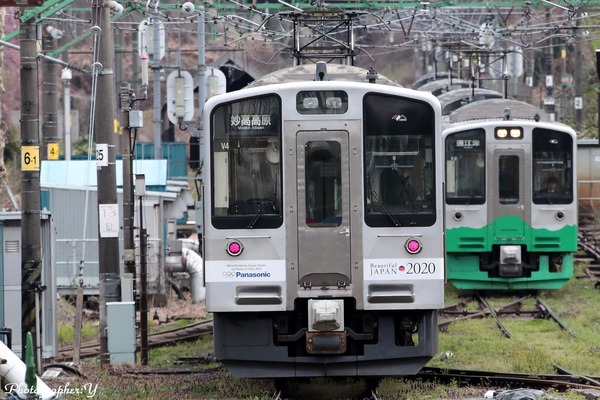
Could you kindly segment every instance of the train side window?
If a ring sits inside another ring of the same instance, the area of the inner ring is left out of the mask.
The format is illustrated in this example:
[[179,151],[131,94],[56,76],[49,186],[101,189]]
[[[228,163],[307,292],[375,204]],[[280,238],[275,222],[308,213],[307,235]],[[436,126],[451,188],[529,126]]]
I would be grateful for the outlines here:
[[224,229],[245,228],[274,228],[282,225],[282,187],[280,154],[281,122],[281,103],[279,97],[273,95],[246,99],[222,105],[214,109],[211,118],[211,172],[212,218],[213,226]]
[[483,204],[485,201],[485,164],[486,160],[485,151],[485,131],[482,129],[477,129],[454,133],[447,136],[445,143],[446,165],[446,202],[449,204]]

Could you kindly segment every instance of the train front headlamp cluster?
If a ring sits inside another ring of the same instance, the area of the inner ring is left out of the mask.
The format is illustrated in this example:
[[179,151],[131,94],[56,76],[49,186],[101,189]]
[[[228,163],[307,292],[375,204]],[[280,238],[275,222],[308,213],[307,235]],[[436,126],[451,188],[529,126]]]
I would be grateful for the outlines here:
[[523,129],[519,127],[514,127],[508,128],[504,127],[500,127],[495,129],[495,137],[498,139],[522,139],[523,137]]

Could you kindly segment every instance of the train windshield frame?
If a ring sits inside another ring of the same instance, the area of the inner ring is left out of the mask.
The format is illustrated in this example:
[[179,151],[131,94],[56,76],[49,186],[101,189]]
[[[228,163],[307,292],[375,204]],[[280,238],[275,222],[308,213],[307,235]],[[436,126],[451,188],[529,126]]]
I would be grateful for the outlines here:
[[542,128],[535,128],[532,132],[532,178],[533,204],[571,204],[573,200],[574,176],[573,154],[574,140],[570,133]]
[[364,195],[365,223],[371,227],[415,226],[432,226],[437,219],[435,203],[436,195],[435,159],[435,110],[428,104],[418,100],[385,94],[369,93],[363,97],[364,163]]
[[485,129],[473,129],[454,133],[448,135],[445,140],[446,168],[446,204],[452,204],[475,205],[484,204],[486,200],[485,194],[486,182],[485,166],[486,164],[486,140]]
[[218,229],[270,229],[280,227],[283,222],[282,199],[282,166],[280,153],[282,132],[282,109],[280,96],[270,95],[251,97],[219,105],[213,109],[210,117],[211,185],[212,225]]

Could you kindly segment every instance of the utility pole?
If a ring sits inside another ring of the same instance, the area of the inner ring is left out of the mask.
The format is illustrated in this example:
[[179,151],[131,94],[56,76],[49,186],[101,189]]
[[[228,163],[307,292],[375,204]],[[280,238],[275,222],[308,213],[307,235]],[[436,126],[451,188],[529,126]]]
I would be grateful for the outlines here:
[[162,139],[161,134],[162,130],[161,97],[161,83],[160,79],[161,61],[164,50],[164,43],[162,43],[161,30],[164,34],[164,29],[157,18],[150,18],[151,24],[148,29],[152,29],[152,43],[148,43],[148,47],[153,50],[149,52],[150,60],[150,64],[153,71],[153,112],[154,134],[153,138],[154,150],[154,159],[158,160],[162,160]]
[[[42,100],[43,120],[42,129],[44,141],[43,160],[59,160],[59,154],[58,115],[58,65],[54,62],[45,58],[42,63],[43,69],[42,94]],[[50,26],[46,26],[46,33],[42,35],[42,49],[46,55],[55,49],[55,39],[59,38],[63,35],[59,30]]]
[[111,361],[108,349],[107,320],[106,303],[120,301],[121,297],[119,242],[119,233],[120,227],[116,183],[116,153],[114,129],[115,104],[114,59],[114,48],[110,17],[109,0],[98,0],[93,3],[94,13],[97,19],[93,28],[98,33],[99,39],[98,60],[94,63],[96,68],[93,74],[97,74],[96,107],[94,115],[94,128],[96,136],[97,194],[98,202],[98,229],[100,324],[100,358],[101,364],[107,364]]
[[[546,97],[544,100],[545,110],[549,115],[551,121],[555,121],[555,101],[553,91],[553,84],[554,86],[553,77],[553,41],[551,36],[549,39],[550,44],[547,48],[545,53],[546,69],[547,74],[546,77]],[[549,9],[546,14],[546,20],[549,24],[551,20],[551,13]]]
[[[190,155],[193,152],[198,155],[197,175],[201,177],[202,175],[203,161],[204,132],[203,117],[203,108],[206,101],[206,65],[205,50],[206,46],[205,29],[206,20],[204,7],[201,7],[199,11],[198,26],[198,69],[197,73],[198,79],[198,107],[199,111],[198,116],[198,138],[190,140]],[[192,148],[192,142],[195,148]],[[201,201],[200,197],[198,200]]]
[[130,125],[130,115],[132,100],[131,84],[123,82],[120,87],[120,97],[122,117],[121,116],[122,139],[123,181],[123,228],[124,250],[124,259],[126,272],[133,274],[133,281],[135,281],[136,268],[135,259],[134,218],[133,172],[133,153],[131,135],[132,128]]
[[577,29],[579,25],[579,18],[575,18],[574,36],[575,38],[575,69],[574,73],[575,93],[574,101],[575,117],[575,129],[578,135],[581,133],[581,127],[583,120],[583,100],[582,77],[582,69],[583,59],[581,49],[581,38],[582,34],[581,30]]
[[61,78],[63,82],[64,88],[63,92],[64,136],[64,157],[66,161],[71,159],[72,138],[71,140],[71,103],[70,84],[72,77],[72,72],[70,68],[63,68]]
[[39,108],[36,23],[32,18],[20,23],[20,46],[21,112],[21,195],[22,205],[21,228],[22,306],[22,357],[25,361],[27,333],[31,333],[35,355],[37,370],[41,374],[41,350],[39,346],[41,342],[39,337],[36,300],[42,289],[41,282],[42,265],[41,260],[40,188],[40,158],[38,132],[39,126]]
[[147,284],[147,233],[144,227],[143,216],[144,212],[143,207],[143,200],[146,193],[145,182],[145,176],[142,174],[136,174],[136,192],[139,198],[139,225],[140,261],[140,279],[141,283],[140,296],[140,330],[141,364],[147,366],[149,361],[148,352],[148,326]]

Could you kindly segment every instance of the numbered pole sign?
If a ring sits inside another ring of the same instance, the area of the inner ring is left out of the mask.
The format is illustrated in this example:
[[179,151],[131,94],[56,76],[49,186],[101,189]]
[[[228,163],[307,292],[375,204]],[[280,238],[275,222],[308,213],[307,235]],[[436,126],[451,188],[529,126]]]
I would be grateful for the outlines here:
[[108,166],[108,144],[97,143],[96,148],[96,163],[97,167],[101,167]]
[[119,237],[120,224],[118,208],[118,204],[99,204],[99,230],[101,238],[115,237]]
[[22,146],[21,151],[21,163],[23,171],[39,171],[40,169],[39,150],[39,146]]
[[59,158],[59,144],[57,143],[50,143],[47,145],[48,159],[51,160],[58,160]]

